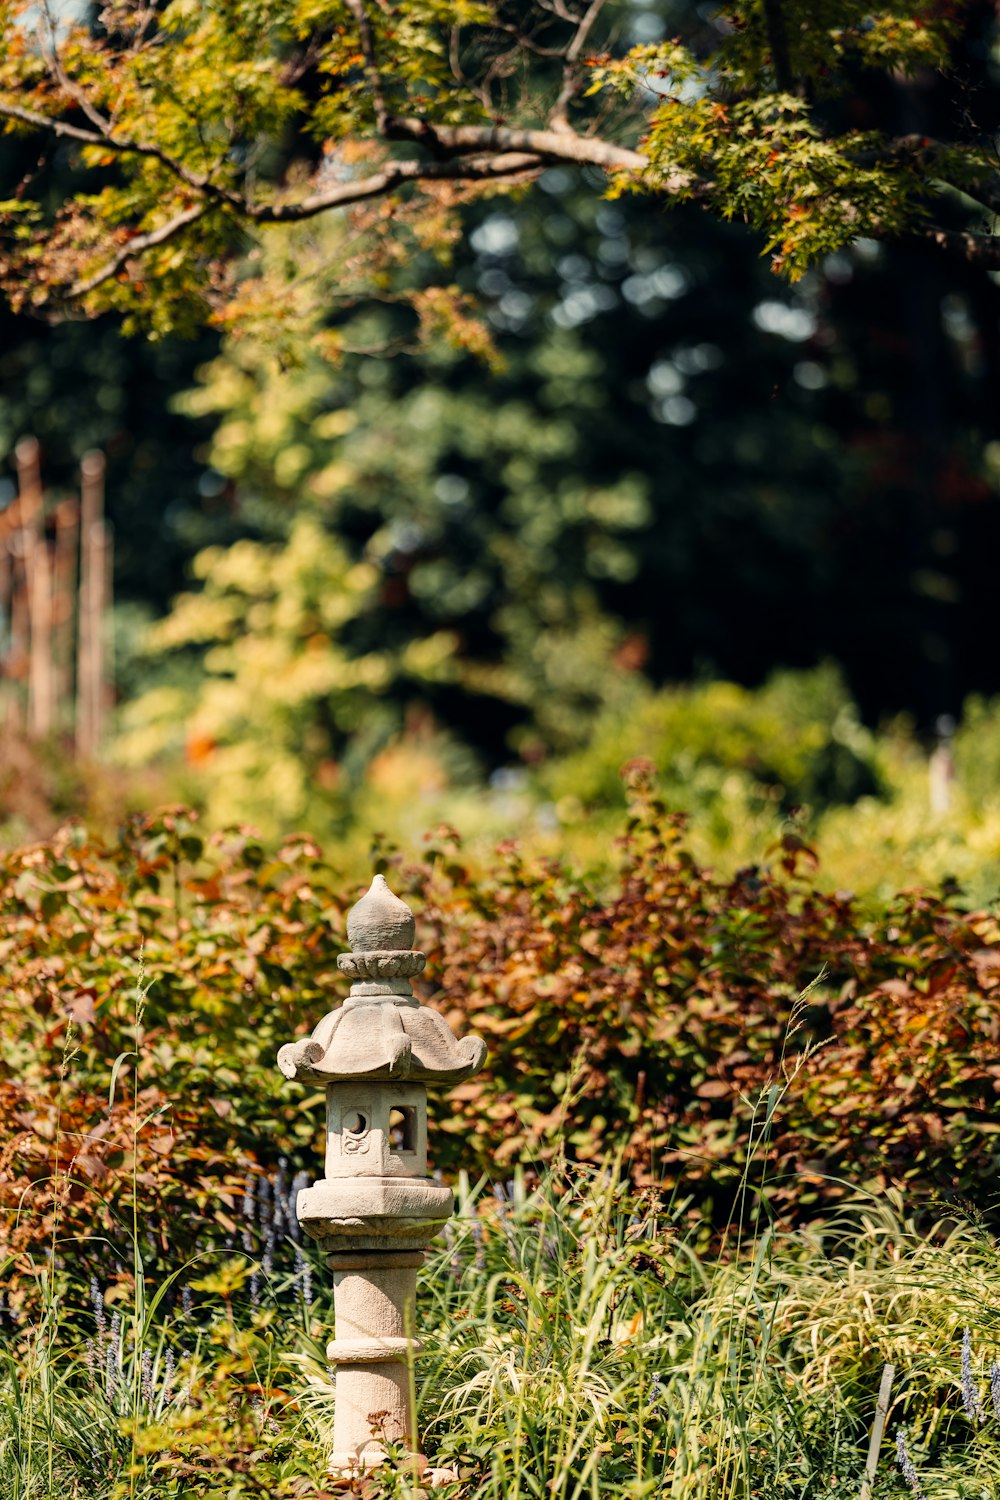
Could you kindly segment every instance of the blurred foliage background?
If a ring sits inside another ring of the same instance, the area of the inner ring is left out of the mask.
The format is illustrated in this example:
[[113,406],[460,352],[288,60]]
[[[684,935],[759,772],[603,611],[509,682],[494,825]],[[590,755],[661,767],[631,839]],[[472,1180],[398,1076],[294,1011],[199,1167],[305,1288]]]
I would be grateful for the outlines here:
[[[9,683],[0,682],[0,911],[3,915],[0,1094],[11,1127],[0,1174],[0,1250],[9,1260],[0,1331],[58,1415],[48,1457],[96,1496],[144,1474],[203,1494],[301,1494],[304,1445],[270,1411],[329,1398],[321,1333],[330,1318],[289,1204],[316,1164],[319,1098],[283,1087],[273,1053],[335,1002],[347,911],[376,868],[414,905],[429,963],[420,995],[490,1044],[488,1070],[433,1103],[434,1164],[461,1184],[462,1229],[428,1273],[431,1371],[463,1367],[460,1342],[522,1318],[513,1299],[479,1312],[471,1288],[519,1286],[518,1235],[548,1262],[559,1247],[524,1211],[524,1179],[567,1160],[608,1199],[616,1174],[640,1196],[620,1200],[620,1243],[583,1201],[579,1256],[543,1274],[571,1291],[546,1305],[540,1369],[570,1368],[566,1327],[642,1384],[635,1423],[615,1373],[603,1494],[633,1439],[681,1476],[689,1424],[700,1496],[727,1470],[704,1465],[701,1429],[741,1413],[754,1493],[801,1494],[800,1471],[857,1481],[882,1360],[897,1360],[897,1397],[921,1462],[995,1474],[991,1434],[953,1445],[960,1326],[993,1351],[1000,956],[1000,672],[992,620],[1000,526],[1000,277],[919,243],[855,242],[792,285],[773,276],[749,230],[635,195],[608,201],[600,175],[558,167],[529,189],[469,196],[450,244],[448,308],[440,298],[442,244],[389,221],[367,294],[350,297],[351,222],[331,217],[273,235],[245,266],[248,301],[260,272],[271,299],[256,331],[125,338],[113,321],[42,323],[0,306],[0,512],[14,499],[17,439],[37,435],[50,505],[74,491],[82,454],[103,449],[114,541],[114,714],[99,758],[82,760],[62,732],[30,743],[11,727]],[[993,0],[956,7],[956,69],[860,85],[842,104],[855,128],[944,137],[957,116],[988,136],[997,124],[998,17]],[[69,155],[0,136],[0,175],[63,202],[74,186]],[[716,8],[679,0],[620,0],[625,41],[695,35]],[[608,1299],[626,1262],[650,1283],[623,1338],[587,1313],[575,1267]],[[33,1448],[32,1388],[11,1357],[0,1375],[19,1396],[0,1403],[0,1465]],[[286,1363],[254,1367],[278,1307],[248,1259],[261,1251],[264,1279],[294,1300]],[[518,1413],[574,1437],[568,1410],[529,1381]],[[499,1175],[491,1214],[471,1209],[467,1170]],[[484,1468],[504,1442],[470,1420]],[[185,1392],[168,1424],[174,1341]],[[564,1195],[554,1223],[574,1240],[574,1200]],[[539,1467],[578,1481],[563,1448]],[[317,148],[288,140],[267,171]],[[192,1283],[183,1260],[227,1257]],[[132,1415],[114,1384],[131,1360]],[[425,1398],[441,1426],[440,1376]]]
[[[820,849],[824,878],[873,894],[912,881],[958,880],[976,900],[994,896],[1000,851],[999,670],[989,618],[1000,532],[999,287],[993,274],[943,261],[929,245],[859,243],[791,286],[774,278],[746,230],[634,196],[606,202],[591,171],[557,168],[520,194],[482,195],[465,207],[450,274],[482,313],[429,349],[415,341],[412,307],[394,292],[431,283],[434,254],[410,243],[378,295],[349,311],[310,292],[316,266],[337,259],[344,226],[320,220],[271,239],[269,275],[287,278],[286,325],[271,336],[126,339],[109,323],[44,325],[0,309],[0,448],[37,433],[52,495],[69,490],[82,451],[105,448],[115,548],[116,723],[103,768],[71,769],[58,743],[27,756],[8,742],[0,779],[5,842],[38,832],[83,807],[112,822],[122,806],[177,796],[206,809],[212,824],[249,820],[270,838],[302,826],[366,860],[371,828],[403,841],[444,817],[486,842],[517,833],[600,860],[621,802],[619,765],[638,754],[656,762],[669,805],[696,815],[691,835],[699,854],[732,869],[758,860],[791,824]],[[964,10],[962,85],[968,108],[988,113],[997,39],[991,6]],[[919,75],[869,107],[928,134],[957,100],[936,77]],[[959,721],[950,807],[931,813],[927,761],[942,714]],[[699,26],[698,8],[670,1],[629,11],[636,40]],[[2,140],[0,168],[11,181],[34,168],[22,142]],[[55,185],[68,168],[57,149],[43,167]],[[15,493],[8,465],[0,502]]]

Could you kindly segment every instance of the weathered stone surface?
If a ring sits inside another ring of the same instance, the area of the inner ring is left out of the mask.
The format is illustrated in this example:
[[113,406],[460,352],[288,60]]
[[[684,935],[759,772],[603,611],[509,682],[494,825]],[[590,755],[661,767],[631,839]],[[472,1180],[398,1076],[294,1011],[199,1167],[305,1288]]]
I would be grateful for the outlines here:
[[375,981],[395,977],[408,978],[422,972],[427,958],[421,952],[379,951],[342,954],[338,956],[338,968],[346,975],[352,978]]
[[382,875],[376,876],[369,891],[348,916],[347,930],[355,950],[337,960],[342,970],[356,979],[345,1003],[319,1020],[310,1037],[284,1045],[278,1053],[278,1065],[288,1079],[329,1082],[340,1079],[403,1079],[450,1084],[464,1080],[479,1071],[486,1059],[486,1045],[479,1037],[456,1038],[441,1015],[413,999],[409,978],[423,969],[424,955],[411,951],[415,924],[409,909],[390,892]]
[[423,968],[425,955],[412,951],[415,929],[412,914],[379,877],[348,916],[347,929],[353,952],[341,956],[338,967],[354,980],[348,1000],[320,1020],[311,1036],[285,1045],[278,1054],[278,1065],[287,1078],[327,1084],[326,1176],[299,1192],[295,1211],[303,1229],[327,1251],[334,1274],[336,1335],[327,1354],[337,1369],[334,1442],[329,1471],[342,1479],[383,1463],[387,1444],[403,1444],[423,1486],[454,1480],[451,1470],[432,1470],[417,1449],[410,1366],[420,1347],[411,1336],[417,1270],[425,1247],[454,1210],[452,1190],[427,1175],[426,1082],[450,1084],[475,1074],[486,1060],[486,1046],[479,1037],[456,1038],[442,1017],[413,998],[409,980]]
[[380,1080],[372,1083],[359,1081],[327,1088],[327,1140],[324,1174],[327,1178],[398,1177],[424,1173],[427,1158],[426,1115],[426,1091],[421,1083],[388,1084]]
[[279,1066],[286,1077],[304,1081],[328,1081],[358,1078],[401,1078],[449,1084],[463,1080],[478,1072],[486,1060],[486,1044],[474,1035],[458,1040],[440,1015],[426,1007],[377,1002],[369,1005],[348,1005],[325,1016],[308,1039],[282,1047],[278,1055]]
[[391,892],[383,875],[376,874],[366,895],[352,909],[347,918],[347,935],[354,953],[411,950],[415,933],[415,921],[412,913],[405,903]]
[[299,1192],[296,1210],[298,1219],[307,1234],[332,1249],[333,1243],[345,1239],[357,1242],[376,1235],[393,1243],[405,1241],[422,1249],[453,1213],[454,1200],[451,1189],[431,1178],[397,1177],[334,1178],[323,1179]]

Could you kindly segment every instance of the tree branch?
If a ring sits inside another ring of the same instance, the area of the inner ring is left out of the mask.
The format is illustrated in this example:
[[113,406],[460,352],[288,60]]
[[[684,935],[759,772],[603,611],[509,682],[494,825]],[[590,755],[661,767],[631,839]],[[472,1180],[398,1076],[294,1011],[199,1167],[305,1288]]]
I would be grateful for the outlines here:
[[156,229],[134,237],[125,245],[99,270],[89,277],[74,283],[62,294],[69,300],[79,299],[97,288],[116,275],[128,261],[137,257],[176,236],[179,232],[205,215],[212,205],[203,201],[188,208]]
[[[347,206],[384,195],[405,184],[424,180],[486,181],[540,171],[542,164],[537,157],[513,153],[495,157],[446,163],[393,163],[366,178],[309,197],[294,203],[256,206],[247,204],[242,206],[242,217],[258,224],[294,223],[306,220],[334,208]],[[212,200],[202,201],[186,209],[155,229],[132,238],[115,253],[108,262],[90,276],[74,283],[61,294],[66,301],[78,300],[111,279],[131,260],[168,241],[216,207]]]
[[343,207],[384,195],[405,184],[427,181],[486,181],[537,172],[545,165],[537,155],[525,153],[508,153],[490,157],[469,158],[448,162],[391,162],[369,177],[345,183],[295,202],[280,204],[243,206],[243,214],[248,220],[260,224],[296,222],[314,217],[333,208]]
[[196,191],[213,197],[238,209],[244,208],[244,201],[239,194],[216,183],[206,174],[194,172],[183,163],[158,147],[143,142],[117,137],[108,129],[88,129],[70,124],[66,121],[5,101],[0,101],[0,118],[9,118],[49,132],[60,139],[72,140],[122,155],[136,155],[157,161],[181,181]]
[[941,178],[942,183],[955,193],[964,195],[993,214],[1000,215],[1000,177],[995,175],[986,180],[980,179],[973,182],[954,183],[945,178]]
[[[301,222],[325,212],[385,196],[404,186],[427,182],[485,182],[536,174],[552,161],[598,166],[605,170],[644,171],[649,159],[636,151],[602,139],[579,136],[565,124],[561,128],[519,129],[498,125],[434,125],[420,119],[385,117],[371,26],[362,0],[347,0],[362,32],[364,52],[378,97],[376,105],[384,138],[418,144],[436,153],[437,161],[388,161],[367,177],[335,184],[296,201],[257,203],[233,189],[224,187],[156,145],[118,136],[98,110],[86,109],[87,127],[13,102],[0,100],[0,119],[14,120],[63,139],[120,155],[152,159],[198,196],[198,200],[156,228],[135,236],[115,251],[99,270],[72,283],[61,295],[69,301],[85,297],[118,274],[124,265],[179,234],[216,207],[232,214],[235,221],[261,226]],[[592,0],[564,56],[573,68],[604,0]],[[667,191],[678,185],[668,181],[660,185]]]
[[43,0],[43,13],[48,32],[48,49],[43,42],[41,49],[50,73],[61,88],[72,99],[100,133],[106,136],[110,129],[110,125],[93,105],[83,92],[74,85],[63,68],[58,49],[58,31],[48,0]]
[[85,144],[111,146],[104,135],[97,131],[74,126],[62,120],[4,101],[0,101],[0,117],[12,119],[49,131],[58,137],[79,141]]
[[549,128],[561,131],[571,130],[567,109],[580,88],[579,56],[606,0],[592,0],[584,13],[564,54],[563,79],[561,89],[549,118]]
[[[649,165],[647,157],[622,145],[598,139],[579,136],[570,130],[519,129],[495,125],[459,126],[436,125],[417,118],[387,117],[383,133],[387,140],[407,140],[446,151],[497,152],[527,152],[533,156],[584,165],[591,164],[610,170],[643,170]],[[240,213],[254,212],[241,195],[214,182],[207,174],[197,173],[156,146],[79,126],[6,101],[0,101],[0,118],[7,117],[50,132],[56,136],[127,155],[132,154],[154,159],[192,189],[220,200]]]
[[921,168],[926,189],[940,192],[941,187],[970,199],[993,214],[1000,216],[1000,173],[985,167],[981,176],[956,180],[949,176],[947,158],[950,148],[943,142],[924,136],[912,134],[891,139],[873,149],[850,153],[849,160],[861,166],[902,164]]
[[[954,181],[942,172],[938,177],[939,184],[954,193],[966,197],[995,215],[1000,215],[1000,174],[992,172],[985,176],[970,180]],[[933,161],[933,156],[927,151],[926,155]]]
[[570,130],[514,128],[496,125],[474,126],[453,126],[431,123],[420,119],[392,117],[386,121],[385,134],[388,139],[406,140],[433,145],[439,149],[459,151],[525,151],[542,158],[584,165],[591,164],[610,170],[644,170],[650,163],[642,154],[612,142],[580,136]]
[[868,151],[853,153],[850,159],[861,165],[873,165],[895,163],[913,165],[921,168],[927,177],[935,175],[934,171],[944,157],[944,169],[937,174],[939,182],[954,192],[963,194],[994,213],[1000,215],[1000,174],[989,168],[984,168],[984,175],[967,180],[954,181],[947,174],[947,156],[951,147],[940,141],[917,133],[889,139],[884,145]]
[[936,227],[928,227],[921,232],[924,239],[950,255],[960,257],[966,264],[993,269],[1000,268],[1000,236],[995,236],[948,230]]

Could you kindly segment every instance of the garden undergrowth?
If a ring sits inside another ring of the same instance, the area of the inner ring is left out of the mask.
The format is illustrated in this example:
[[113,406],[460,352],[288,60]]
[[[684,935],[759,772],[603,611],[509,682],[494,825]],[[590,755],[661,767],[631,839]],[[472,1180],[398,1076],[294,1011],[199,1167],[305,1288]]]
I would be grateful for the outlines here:
[[[721,883],[699,867],[642,772],[636,772],[616,892],[603,896],[567,867],[532,863],[507,846],[488,884],[463,867],[452,830],[439,831],[420,865],[388,867],[415,905],[440,989],[429,1000],[490,1040],[490,1072],[438,1103],[433,1148],[458,1185],[458,1211],[426,1262],[420,1288],[420,1431],[429,1458],[460,1473],[450,1499],[803,1500],[858,1494],[882,1368],[893,1364],[892,1407],[872,1500],[914,1491],[930,1500],[1000,1500],[1000,1297],[992,1226],[960,1203],[986,1200],[996,1167],[987,1109],[994,1073],[995,916],[915,893],[863,928],[855,908],[810,886],[808,851],[790,837],[775,868]],[[275,1048],[327,1007],[348,895],[310,841],[293,841],[271,859],[244,829],[204,842],[182,809],[128,827],[117,846],[94,847],[79,830],[7,857],[2,873],[6,1129],[1,1147],[0,1500],[294,1500],[336,1493],[325,1471],[336,1388],[324,1351],[334,1323],[330,1276],[295,1221],[295,1193],[317,1170],[318,1097],[289,1094],[272,1068]],[[405,1463],[354,1487],[363,1500],[414,1494]],[[475,1184],[456,1168],[459,1150],[493,1168]],[[948,1177],[935,1210],[932,1168]]]
[[[630,1185],[618,1157],[597,1168],[556,1164],[537,1182],[521,1171],[504,1185],[459,1183],[457,1215],[427,1257],[418,1298],[420,1426],[425,1453],[462,1475],[443,1500],[662,1496],[677,1500],[800,1500],[858,1494],[881,1368],[896,1368],[889,1432],[901,1430],[926,1500],[1000,1496],[1000,1408],[988,1374],[1000,1347],[1000,1292],[995,1241],[975,1220],[916,1221],[897,1195],[853,1203],[819,1225],[792,1231],[766,1226],[747,1240],[698,1245],[684,1203]],[[331,1283],[315,1253],[290,1241],[268,1259],[259,1198],[251,1189],[244,1203],[240,1242],[176,1267],[154,1287],[146,1285],[142,1265],[105,1288],[81,1285],[75,1271],[79,1247],[55,1237],[52,1257],[32,1260],[41,1298],[32,1317],[5,1321],[0,1369],[0,1492],[11,1500],[266,1497],[342,1494],[324,1474],[336,1390],[322,1350],[333,1323]],[[352,1492],[374,1500],[415,1493],[406,1468],[379,1471]],[[887,1438],[874,1495],[907,1493]]]

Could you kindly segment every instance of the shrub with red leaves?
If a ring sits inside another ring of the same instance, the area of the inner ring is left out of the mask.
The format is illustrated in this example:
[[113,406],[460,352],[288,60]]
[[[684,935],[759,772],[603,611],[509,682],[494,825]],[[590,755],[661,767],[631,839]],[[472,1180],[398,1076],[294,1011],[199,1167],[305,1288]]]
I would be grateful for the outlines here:
[[[698,867],[685,847],[682,821],[659,805],[644,768],[629,770],[631,808],[616,870],[589,878],[503,846],[486,875],[469,871],[452,829],[438,830],[416,863],[391,860],[390,882],[417,910],[419,944],[429,952],[421,997],[490,1044],[486,1071],[433,1103],[432,1159],[448,1173],[463,1165],[504,1177],[516,1161],[539,1165],[559,1150],[593,1162],[618,1144],[635,1179],[684,1196],[716,1226],[743,1208],[746,1181],[780,1218],[805,1218],[860,1187],[899,1186],[912,1201],[939,1192],[987,1207],[996,1174],[1000,936],[994,915],[961,911],[954,895],[903,894],[884,913],[864,913],[849,895],[815,888],[813,853],[790,835],[766,865],[723,880]],[[179,808],[128,824],[115,844],[100,848],[76,830],[0,858],[0,953],[3,959],[0,1178],[3,1247],[18,1251],[49,1238],[58,1201],[60,1235],[114,1234],[130,1219],[134,1181],[147,1237],[165,1255],[184,1254],[213,1236],[233,1235],[245,1176],[285,1155],[293,1167],[319,1172],[320,1099],[284,1082],[273,1064],[278,1045],[304,1032],[345,993],[335,962],[356,890],[341,890],[309,839],[290,840],[272,856],[244,829],[201,840],[191,814]],[[136,1025],[140,961],[148,992]]]

